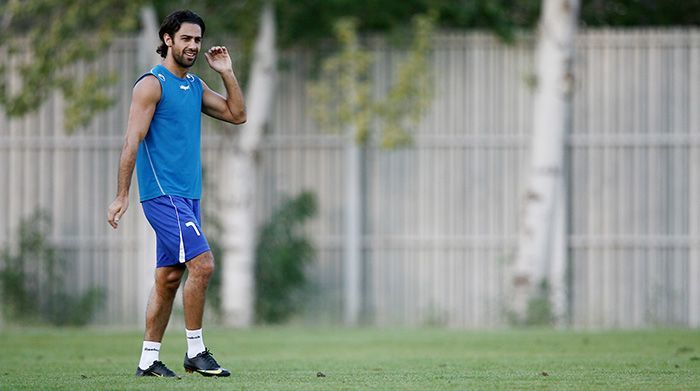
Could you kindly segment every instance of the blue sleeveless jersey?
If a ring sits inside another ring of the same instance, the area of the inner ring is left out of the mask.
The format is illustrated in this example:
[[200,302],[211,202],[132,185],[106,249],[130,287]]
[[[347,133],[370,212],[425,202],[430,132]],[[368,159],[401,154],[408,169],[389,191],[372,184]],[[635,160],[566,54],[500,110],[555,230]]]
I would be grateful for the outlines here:
[[139,146],[136,164],[139,189],[141,202],[164,195],[171,195],[200,200],[202,179],[201,158],[201,123],[202,83],[198,77],[188,73],[185,78],[176,77],[164,66],[159,64],[142,76],[139,80],[152,74],[159,80],[161,87],[161,97],[155,111],[147,134]]

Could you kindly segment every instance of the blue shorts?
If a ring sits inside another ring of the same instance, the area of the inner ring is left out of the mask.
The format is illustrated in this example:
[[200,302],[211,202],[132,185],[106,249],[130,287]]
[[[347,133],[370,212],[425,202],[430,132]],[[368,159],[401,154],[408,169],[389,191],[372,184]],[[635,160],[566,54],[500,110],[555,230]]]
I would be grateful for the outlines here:
[[199,200],[173,196],[165,195],[142,202],[142,207],[146,218],[156,233],[157,243],[157,258],[156,267],[172,266],[184,263],[211,249],[201,229],[201,215],[199,205]]

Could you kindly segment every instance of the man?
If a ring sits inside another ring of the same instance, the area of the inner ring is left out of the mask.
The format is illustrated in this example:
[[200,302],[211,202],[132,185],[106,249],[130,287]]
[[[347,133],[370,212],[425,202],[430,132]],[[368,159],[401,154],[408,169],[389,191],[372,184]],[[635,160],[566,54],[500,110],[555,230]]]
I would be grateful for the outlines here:
[[212,117],[235,124],[246,122],[244,102],[227,49],[221,46],[214,46],[204,54],[209,66],[221,75],[226,91],[226,98],[213,91],[195,75],[187,72],[198,56],[205,27],[203,20],[192,11],[175,11],[164,20],[159,32],[161,44],[157,51],[164,60],[140,78],[134,86],[126,134],[120,158],[117,195],[108,210],[108,222],[115,229],[128,207],[128,196],[133,169],[136,165],[142,209],[157,236],[157,255],[154,286],[147,306],[146,327],[141,357],[136,373],[137,376],[177,377],[159,359],[160,344],[171,313],[173,301],[185,269],[189,271],[183,290],[184,313],[188,348],[183,361],[186,372],[197,372],[205,376],[229,376],[231,372],[220,367],[204,344],[202,334],[202,319],[207,285],[214,268],[214,260],[207,241],[202,231],[200,209],[201,185],[200,130],[202,112]]

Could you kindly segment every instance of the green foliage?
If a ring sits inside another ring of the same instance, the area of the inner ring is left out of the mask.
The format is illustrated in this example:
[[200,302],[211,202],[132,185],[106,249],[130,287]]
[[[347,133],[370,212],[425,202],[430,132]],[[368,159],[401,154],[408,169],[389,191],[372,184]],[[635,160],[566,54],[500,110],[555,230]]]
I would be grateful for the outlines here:
[[581,18],[584,24],[590,26],[641,26],[700,25],[700,2],[696,0],[685,1],[677,0],[587,0],[582,2],[581,9]]
[[[318,43],[332,35],[340,19],[355,19],[359,33],[384,33],[404,29],[415,15],[435,13],[437,26],[450,29],[479,28],[489,30],[505,38],[512,36],[515,29],[533,26],[539,14],[539,0],[523,0],[516,2],[507,0],[306,0],[272,0],[277,18],[278,41],[283,48],[299,46],[316,47]],[[248,50],[257,33],[259,14],[266,0],[233,0],[224,2],[213,0],[204,0],[193,3],[188,0],[154,0],[160,19],[176,9],[190,8],[202,16],[207,24],[207,34],[231,33],[241,40]]]
[[[533,29],[539,20],[541,0],[313,0],[271,0],[275,6],[278,26],[278,37],[281,47],[307,46],[314,47],[332,34],[339,19],[351,18],[357,21],[357,31],[361,33],[384,33],[403,30],[414,16],[434,12],[436,16],[435,24],[443,29],[481,29],[490,31],[507,41],[514,39],[516,31]],[[587,26],[627,26],[700,25],[700,1],[640,0],[583,0],[581,6],[581,21]],[[157,0],[160,17],[165,16],[165,12],[184,7],[194,7],[205,19],[212,32],[230,32],[251,43],[257,30],[258,14],[265,0],[234,0],[225,2],[205,0],[196,3],[196,7],[188,0],[169,1]]]
[[276,0],[278,18],[280,41],[283,46],[292,46],[302,44],[313,46],[330,35],[339,19],[350,18],[357,20],[357,31],[364,33],[387,32],[404,29],[415,15],[435,13],[435,24],[443,28],[450,29],[479,28],[491,31],[505,39],[511,39],[516,29],[532,27],[537,20],[540,0],[522,0],[515,2],[507,0],[318,0],[296,1],[292,0]]
[[86,124],[94,114],[111,106],[112,98],[106,95],[105,87],[114,84],[116,77],[108,72],[90,71],[82,79],[76,78],[70,67],[81,62],[88,64],[94,61],[110,44],[115,36],[122,32],[135,30],[138,26],[138,11],[145,0],[10,0],[0,4],[3,16],[0,22],[0,40],[17,61],[13,64],[3,63],[3,72],[19,75],[19,85],[11,88],[5,79],[0,85],[0,103],[10,116],[21,116],[37,109],[58,88],[67,99],[65,129],[70,132]]
[[79,296],[67,293],[64,278],[68,265],[58,254],[55,247],[47,240],[50,229],[50,219],[45,213],[37,212],[32,216],[21,222],[19,229],[19,241],[16,256],[8,247],[2,250],[2,269],[0,269],[0,287],[3,316],[7,321],[21,323],[47,322],[54,325],[73,325],[78,326],[88,324],[104,299],[104,291],[100,288],[92,288]]
[[79,295],[72,295],[60,290],[49,297],[41,315],[44,320],[55,326],[84,326],[91,322],[100,306],[105,302],[105,292],[103,288],[93,287]]
[[[21,116],[38,109],[54,90],[59,89],[67,98],[65,129],[70,132],[86,125],[93,115],[109,107],[114,100],[104,90],[117,80],[112,73],[91,71],[84,78],[72,79],[70,67],[82,62],[89,64],[106,49],[116,35],[137,29],[139,8],[150,3],[156,6],[160,20],[175,9],[192,8],[204,18],[208,27],[208,34],[231,34],[241,41],[239,77],[244,80],[251,57],[252,44],[258,29],[259,13],[265,0],[198,1],[174,0],[0,0],[0,76],[0,104],[10,116]],[[402,34],[412,16],[434,12],[436,25],[445,29],[479,28],[491,31],[506,41],[513,40],[516,30],[533,28],[537,22],[541,0],[376,0],[271,0],[276,8],[278,39],[281,47],[305,46],[315,47],[332,33],[339,20],[350,18],[356,20],[356,31],[361,33],[392,32]],[[655,26],[700,24],[700,3],[695,1],[639,0],[592,0],[581,2],[581,23],[591,26]],[[20,81],[10,83],[7,75],[18,74]],[[14,55],[12,65],[7,60],[11,53],[22,53],[21,59]]]
[[[482,29],[492,32],[506,41],[512,40],[518,30],[528,30],[534,28],[538,21],[542,0],[306,0],[271,0],[276,8],[279,44],[284,48],[298,46],[317,47],[319,42],[333,34],[338,20],[350,18],[355,20],[358,33],[384,33],[404,30],[415,15],[432,13],[436,15],[435,24],[443,29]],[[583,24],[592,26],[700,25],[700,1],[640,0],[581,0],[581,19]],[[167,1],[155,0],[161,18],[176,9],[190,7],[203,16],[211,33],[232,33],[249,45],[253,40],[257,31],[258,15],[265,0],[233,0],[224,2],[211,0],[202,0],[194,4],[188,0]]]
[[520,326],[549,327],[554,326],[556,319],[554,315],[550,299],[550,288],[549,283],[546,279],[541,281],[535,293],[528,301],[525,317],[525,319],[520,319],[513,313],[508,313],[509,321],[513,326]]
[[[191,9],[204,19],[206,27],[206,31],[201,45],[205,50],[214,45],[227,45],[232,59],[235,73],[238,80],[242,87],[246,85],[252,56],[253,44],[257,34],[260,15],[264,1],[260,0],[233,0],[229,1],[209,0],[200,0],[194,3],[189,0],[154,0],[153,3],[157,12],[159,22],[172,12],[182,9]],[[199,58],[192,71],[203,77],[211,88],[222,90],[224,85],[220,83],[220,77],[207,64],[201,53]]]
[[[222,275],[223,249],[221,242],[223,229],[220,216],[205,207],[203,220],[206,227],[206,237],[215,260],[216,270],[210,278],[206,294],[206,303],[214,317],[214,321],[220,321],[222,316],[222,300],[221,295]],[[208,205],[220,203],[210,198],[215,196],[219,193],[216,187],[216,181],[212,180],[207,167],[203,167],[203,179],[209,199]]]
[[369,129],[373,113],[373,104],[371,96],[371,83],[370,76],[371,54],[366,50],[360,48],[356,31],[356,25],[354,21],[349,19],[342,19],[337,23],[335,33],[341,47],[340,51],[326,59],[322,66],[322,73],[320,79],[310,85],[309,90],[312,100],[312,114],[319,123],[323,129],[342,132],[344,127],[349,125],[354,132],[354,136],[358,143],[366,144],[369,134]]
[[221,290],[222,280],[221,275],[223,256],[223,249],[220,242],[221,234],[221,226],[216,215],[207,214],[206,220],[207,228],[207,240],[215,260],[216,270],[210,278],[206,294],[206,304],[213,312],[214,317],[216,321],[220,321],[222,314],[222,305]]
[[83,79],[82,83],[76,84],[62,80],[61,87],[67,100],[68,105],[65,110],[64,127],[69,130],[73,130],[83,126],[87,125],[95,114],[107,109],[113,104],[114,98],[108,95],[102,85],[111,85],[117,82],[117,78],[115,74],[107,74],[107,76],[100,76],[94,73],[90,73]]
[[260,323],[281,323],[285,321],[300,307],[301,295],[306,284],[305,267],[313,259],[315,252],[313,246],[302,230],[304,222],[316,214],[317,206],[316,200],[312,193],[304,192],[294,198],[285,200],[282,204],[273,214],[268,222],[261,228],[256,248],[255,285],[256,296],[255,301],[256,320]]
[[358,40],[356,22],[350,19],[341,19],[336,25],[336,36],[341,47],[340,51],[324,60],[320,77],[310,85],[309,90],[313,104],[312,114],[324,130],[342,132],[350,130],[358,143],[365,145],[371,141],[371,127],[376,124],[379,131],[377,136],[380,146],[391,149],[407,144],[411,140],[409,130],[419,121],[429,104],[432,97],[429,57],[435,16],[418,16],[414,18],[414,39],[407,56],[400,63],[396,72],[397,76],[392,86],[384,98],[378,99],[372,96],[372,86],[375,81],[370,78],[372,58],[370,51],[361,47]]
[[433,33],[435,15],[431,16],[419,16],[414,19],[415,30],[414,41],[406,59],[399,64],[397,75],[394,85],[383,102],[379,102],[376,112],[378,117],[383,124],[381,138],[381,147],[392,148],[409,143],[410,139],[409,129],[419,122],[431,102],[433,89],[431,81],[429,59]]

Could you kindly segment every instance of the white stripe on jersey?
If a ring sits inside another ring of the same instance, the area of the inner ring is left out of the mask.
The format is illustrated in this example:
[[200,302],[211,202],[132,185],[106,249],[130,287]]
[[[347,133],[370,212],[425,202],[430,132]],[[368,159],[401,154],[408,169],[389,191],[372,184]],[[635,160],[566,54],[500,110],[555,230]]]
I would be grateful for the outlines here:
[[[143,141],[146,151],[149,162],[150,165],[155,179],[158,186],[162,194],[162,195],[166,195],[160,183],[153,164],[152,161],[147,143],[145,139]],[[178,222],[179,224],[179,219]]]

